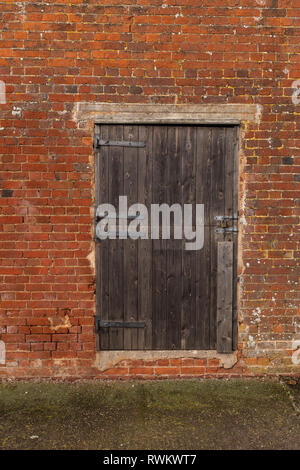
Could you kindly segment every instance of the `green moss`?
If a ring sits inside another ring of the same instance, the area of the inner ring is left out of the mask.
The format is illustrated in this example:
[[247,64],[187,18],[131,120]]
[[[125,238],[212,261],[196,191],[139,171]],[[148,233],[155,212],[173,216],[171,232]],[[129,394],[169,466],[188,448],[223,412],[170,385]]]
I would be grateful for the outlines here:
[[[4,383],[0,385],[0,446],[5,449],[28,449],[32,448],[81,449],[177,449],[280,448],[300,448],[300,422],[293,409],[286,390],[279,382],[251,380],[237,381],[231,380],[134,382],[118,383],[91,382],[70,384],[62,383]],[[37,439],[30,438],[37,435]]]

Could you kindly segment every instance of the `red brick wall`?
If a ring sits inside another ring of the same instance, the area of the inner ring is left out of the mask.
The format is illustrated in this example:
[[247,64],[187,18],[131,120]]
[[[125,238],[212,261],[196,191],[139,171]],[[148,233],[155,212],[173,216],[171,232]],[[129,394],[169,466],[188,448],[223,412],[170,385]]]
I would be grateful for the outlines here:
[[[299,373],[300,356],[295,351],[295,341],[300,339],[299,292],[298,284],[299,274],[300,95],[294,82],[300,78],[300,0],[128,0],[127,6],[116,0],[87,0],[11,1],[0,2],[1,30],[0,78],[6,85],[6,104],[0,104],[1,163],[0,168],[0,294],[0,338],[6,345],[6,364],[0,365],[0,377],[172,376],[232,374]],[[202,104],[249,103],[261,105],[262,113],[258,123],[244,123],[242,131],[240,191],[242,220],[242,233],[240,246],[239,361],[233,369],[219,368],[216,360],[187,359],[139,364],[124,361],[102,374],[95,365],[95,338],[93,330],[94,303],[94,281],[92,229],[93,184],[92,145],[93,127],[82,126],[73,117],[75,102]]]

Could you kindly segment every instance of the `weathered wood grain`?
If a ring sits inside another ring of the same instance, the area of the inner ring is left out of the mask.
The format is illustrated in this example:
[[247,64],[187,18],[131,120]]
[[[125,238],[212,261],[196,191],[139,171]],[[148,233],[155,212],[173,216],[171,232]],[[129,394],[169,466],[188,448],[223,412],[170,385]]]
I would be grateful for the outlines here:
[[217,273],[217,351],[221,353],[228,353],[232,352],[232,306],[233,298],[232,294],[233,286],[233,242],[223,241],[225,242],[218,242],[218,251],[217,264],[218,268]]
[[124,322],[128,325],[143,321],[144,328],[116,327],[102,328],[100,332],[100,348],[113,350],[156,349],[216,349],[229,352],[236,348],[237,330],[236,264],[237,250],[237,235],[229,231],[218,233],[215,216],[234,216],[237,212],[237,131],[235,126],[209,126],[112,124],[96,126],[96,133],[102,140],[133,142],[144,142],[146,147],[120,146],[102,146],[95,150],[95,204],[110,202],[118,208],[120,194],[128,197],[128,205],[139,202],[146,205],[151,216],[151,204],[188,204],[205,204],[204,247],[198,251],[185,251],[186,240],[174,240],[174,222],[171,218],[171,240],[151,240],[149,227],[149,239],[103,240],[96,243],[96,310],[101,320]]

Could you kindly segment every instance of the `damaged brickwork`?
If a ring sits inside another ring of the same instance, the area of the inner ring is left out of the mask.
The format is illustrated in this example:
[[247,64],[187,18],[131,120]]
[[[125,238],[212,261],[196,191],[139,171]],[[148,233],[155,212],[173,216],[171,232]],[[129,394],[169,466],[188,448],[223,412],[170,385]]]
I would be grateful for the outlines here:
[[[1,42],[0,74],[1,84],[0,111],[1,160],[0,167],[0,261],[0,378],[128,378],[193,377],[269,375],[300,375],[299,257],[300,79],[300,0],[130,0],[126,3],[72,0],[28,1],[0,2]],[[93,234],[94,168],[93,142],[94,118],[82,116],[79,111],[100,103],[154,105],[198,105],[222,109],[225,114],[226,105],[237,105],[241,110],[252,104],[257,115],[240,120],[239,180],[240,220],[239,245],[239,333],[238,350],[230,364],[213,352],[147,354],[107,359],[97,351],[94,329],[95,301],[95,267]]]

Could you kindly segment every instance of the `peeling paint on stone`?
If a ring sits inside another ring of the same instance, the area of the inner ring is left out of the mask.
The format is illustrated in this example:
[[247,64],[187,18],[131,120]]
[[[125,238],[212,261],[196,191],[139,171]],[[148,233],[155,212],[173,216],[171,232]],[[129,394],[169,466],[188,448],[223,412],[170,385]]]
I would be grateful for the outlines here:
[[261,105],[257,104],[256,106],[255,121],[257,123],[259,123],[260,122],[263,108]]
[[94,273],[95,271],[95,247],[93,246],[88,256],[87,257],[88,261],[89,260],[90,265],[93,270]]
[[16,117],[21,117],[22,115],[22,109],[19,107],[13,106],[12,115]]
[[292,355],[292,360],[293,364],[298,365],[300,364],[300,340],[294,340],[292,344],[292,350],[294,351]]
[[63,318],[59,317],[57,318],[49,317],[48,319],[50,323],[52,329],[56,331],[62,328],[71,328],[72,326],[68,313],[63,316]]
[[5,365],[6,361],[6,347],[4,341],[0,341],[0,364]]
[[0,104],[6,104],[6,86],[4,81],[0,80]]
[[292,101],[294,105],[299,105],[300,103],[300,97],[299,99],[300,91],[300,79],[293,81],[291,88],[294,89],[292,96]]

